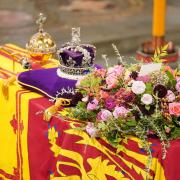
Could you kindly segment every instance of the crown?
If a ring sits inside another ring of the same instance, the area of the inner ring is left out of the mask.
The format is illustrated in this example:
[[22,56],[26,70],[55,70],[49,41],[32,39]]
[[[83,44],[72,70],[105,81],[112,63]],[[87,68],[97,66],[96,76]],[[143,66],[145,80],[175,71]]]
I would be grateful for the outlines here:
[[59,57],[60,61],[60,71],[67,74],[72,75],[83,75],[83,74],[88,72],[88,69],[94,66],[94,62],[96,53],[96,49],[95,46],[88,44],[81,44],[80,35],[80,29],[79,27],[77,28],[72,28],[72,38],[71,42],[69,42],[63,45],[61,49],[58,52]]

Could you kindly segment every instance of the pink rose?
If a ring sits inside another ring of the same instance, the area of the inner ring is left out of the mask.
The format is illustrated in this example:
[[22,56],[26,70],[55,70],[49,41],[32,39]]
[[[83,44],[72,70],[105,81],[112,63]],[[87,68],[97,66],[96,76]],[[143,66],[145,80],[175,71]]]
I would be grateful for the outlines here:
[[180,81],[178,81],[176,85],[176,89],[179,93],[180,91]]
[[145,86],[144,82],[140,81],[133,81],[132,88],[133,93],[137,94],[141,94],[144,93],[144,92],[146,88],[146,84]]
[[115,118],[122,117],[126,117],[128,112],[129,112],[129,110],[122,106],[118,107],[115,107],[113,114]]
[[98,103],[99,103],[97,99],[94,99],[94,100],[88,103],[87,108],[89,110],[94,110],[98,108]]
[[144,94],[141,98],[141,100],[145,105],[149,105],[152,104],[153,100],[153,99],[152,95],[148,94]]
[[90,122],[89,121],[86,127],[86,132],[92,137],[97,137],[97,133],[98,135],[97,131],[98,132],[94,125],[94,123]]
[[166,97],[168,101],[169,102],[173,102],[175,99],[175,94],[170,90],[168,90],[167,93]]
[[178,117],[180,116],[180,103],[179,102],[175,102],[173,103],[169,103],[169,113],[172,115],[174,115]]
[[115,87],[116,87],[118,81],[116,77],[114,76],[107,76],[106,79],[106,84],[107,84],[109,89],[111,89]]
[[142,82],[146,83],[150,81],[150,77],[147,75],[143,75],[145,76],[139,76],[135,79],[138,81],[144,81]]
[[116,65],[116,66],[108,68],[108,70],[107,74],[111,76],[111,75],[115,76],[119,76],[122,75],[123,71],[124,73],[124,67],[120,65]]
[[105,109],[101,110],[100,118],[102,121],[106,121],[112,117],[112,113],[108,110]]

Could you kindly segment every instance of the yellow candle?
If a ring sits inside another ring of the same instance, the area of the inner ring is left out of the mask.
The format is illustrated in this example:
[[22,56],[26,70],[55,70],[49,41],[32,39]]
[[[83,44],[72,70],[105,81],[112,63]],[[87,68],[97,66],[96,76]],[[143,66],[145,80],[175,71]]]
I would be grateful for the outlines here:
[[153,36],[157,36],[160,37],[165,35],[165,23],[166,7],[166,0],[154,0],[153,9],[153,31],[152,29]]

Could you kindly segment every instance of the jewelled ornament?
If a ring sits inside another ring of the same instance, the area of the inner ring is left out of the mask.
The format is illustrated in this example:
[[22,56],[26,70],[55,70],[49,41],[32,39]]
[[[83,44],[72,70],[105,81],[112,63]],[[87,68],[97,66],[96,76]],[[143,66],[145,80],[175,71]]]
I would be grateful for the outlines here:
[[79,27],[77,28],[72,28],[72,38],[71,42],[69,42],[62,46],[58,52],[58,54],[60,61],[60,67],[58,70],[58,75],[62,77],[62,76],[66,78],[74,78],[78,79],[79,77],[84,75],[88,73],[90,68],[94,68],[94,62],[96,53],[96,49],[95,46],[88,44],[81,44],[80,33],[80,29]]
[[44,27],[43,29],[44,24],[46,21],[46,17],[41,13],[40,12],[39,17],[36,22],[36,23],[39,27],[39,32],[33,35],[30,40],[26,45],[26,49],[28,50],[29,55],[32,60],[37,62],[42,63],[52,58],[54,54],[55,52],[56,54],[57,49],[56,45],[54,41],[50,35],[46,32],[44,32]]

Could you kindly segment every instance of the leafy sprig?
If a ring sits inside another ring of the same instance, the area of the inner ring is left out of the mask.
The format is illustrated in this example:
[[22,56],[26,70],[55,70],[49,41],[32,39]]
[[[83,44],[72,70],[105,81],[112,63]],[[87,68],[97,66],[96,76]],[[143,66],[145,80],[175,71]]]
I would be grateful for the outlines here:
[[166,45],[162,47],[158,47],[155,51],[154,56],[152,58],[153,62],[160,63],[164,62],[164,60],[165,62],[164,57],[167,56],[167,50],[169,45],[167,43]]

